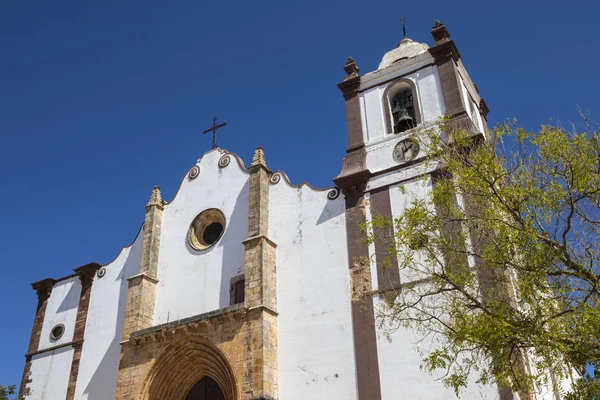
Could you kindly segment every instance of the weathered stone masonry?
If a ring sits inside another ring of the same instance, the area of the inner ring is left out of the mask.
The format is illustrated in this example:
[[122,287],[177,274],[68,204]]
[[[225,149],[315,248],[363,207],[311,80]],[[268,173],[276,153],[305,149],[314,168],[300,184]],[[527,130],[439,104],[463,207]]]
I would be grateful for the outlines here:
[[227,400],[247,400],[278,399],[277,337],[276,245],[268,237],[268,199],[270,171],[266,166],[262,149],[258,147],[249,170],[249,204],[248,237],[243,243],[245,247],[245,303],[161,325],[152,327],[152,320],[157,278],[156,273],[163,205],[156,187],[146,209],[141,267],[139,274],[129,279],[129,283],[117,394],[117,399],[181,400],[194,384],[205,376],[210,376],[219,384]]
[[242,385],[243,391],[249,397],[243,397],[250,399],[276,399],[278,394],[277,341],[277,299],[276,276],[276,245],[268,237],[268,202],[270,170],[266,166],[263,150],[259,147],[256,151],[250,168],[249,203],[249,216],[248,239],[244,240],[245,252],[245,303],[251,315],[256,315],[252,334],[250,336],[253,343],[247,343],[252,347],[252,361],[253,367],[251,379],[247,376]]
[[159,188],[155,187],[152,192],[149,202],[145,207],[146,211],[143,233],[142,252],[140,264],[140,273],[128,279],[128,289],[121,348],[121,356],[117,389],[117,399],[136,399],[139,385],[139,370],[136,363],[140,356],[142,349],[129,339],[133,332],[152,327],[156,292],[158,256],[163,213],[164,207]]

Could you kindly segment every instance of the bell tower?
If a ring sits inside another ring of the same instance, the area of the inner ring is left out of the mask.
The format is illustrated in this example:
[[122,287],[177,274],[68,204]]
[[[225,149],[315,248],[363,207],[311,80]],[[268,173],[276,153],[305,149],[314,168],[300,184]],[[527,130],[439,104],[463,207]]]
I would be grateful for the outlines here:
[[[450,125],[460,127],[476,135],[485,135],[487,108],[462,63],[460,53],[443,23],[436,22],[432,29],[434,42],[432,46],[404,37],[397,46],[385,54],[376,70],[362,75],[356,62],[350,57],[344,67],[347,76],[338,84],[345,101],[348,143],[340,174],[333,180],[345,195],[345,222],[351,293],[351,307],[358,400],[380,400],[384,398],[412,397],[406,392],[402,392],[389,371],[398,369],[397,359],[391,355],[405,354],[403,364],[409,375],[420,373],[411,367],[420,363],[419,358],[406,350],[415,345],[406,339],[409,334],[395,331],[390,344],[383,336],[375,320],[376,310],[383,305],[393,303],[402,284],[417,283],[415,276],[406,276],[398,267],[398,260],[390,257],[386,243],[393,242],[392,228],[374,228],[376,236],[382,239],[368,246],[362,225],[377,215],[397,217],[414,197],[423,196],[436,182],[435,167],[424,163],[424,151],[410,138],[420,130],[435,127],[440,117],[446,116]],[[430,393],[433,389],[428,385],[411,384],[412,394]]]
[[432,127],[441,116],[449,117],[451,125],[458,126],[476,135],[486,132],[487,107],[463,65],[460,54],[445,25],[437,21],[431,31],[434,41],[432,46],[414,41],[406,37],[401,40],[397,46],[385,54],[376,70],[362,75],[355,61],[350,57],[344,66],[347,76],[338,85],[345,99],[348,134],[348,146],[341,173],[333,180],[337,185],[354,193],[366,190],[366,183],[383,174],[413,165],[420,153],[403,139],[420,129]]

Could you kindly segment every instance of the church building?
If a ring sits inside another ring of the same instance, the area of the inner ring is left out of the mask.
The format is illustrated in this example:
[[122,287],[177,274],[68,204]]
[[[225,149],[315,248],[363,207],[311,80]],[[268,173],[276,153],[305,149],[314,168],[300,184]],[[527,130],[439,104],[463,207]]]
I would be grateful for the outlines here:
[[[407,281],[396,266],[384,268],[381,255],[387,251],[382,244],[367,245],[360,225],[376,214],[398,216],[414,195],[423,196],[435,183],[435,167],[424,164],[422,150],[410,138],[417,130],[434,126],[439,117],[446,116],[450,122],[476,135],[484,135],[488,109],[462,63],[461,56],[445,25],[435,22],[432,47],[406,38],[384,55],[377,70],[361,75],[356,62],[349,57],[344,67],[346,75],[338,85],[346,108],[348,146],[333,188],[317,189],[307,184],[293,186],[283,171],[271,170],[262,148],[257,148],[248,166],[236,155],[218,147],[204,154],[186,173],[173,200],[163,201],[159,187],[155,187],[145,208],[145,218],[136,238],[106,265],[92,263],[75,268],[72,276],[44,279],[31,285],[39,296],[20,389],[31,391],[26,399],[45,400],[352,400],[451,399],[457,396],[440,381],[420,370],[419,347],[427,346],[411,331],[398,329],[389,341],[378,326],[375,313]],[[503,393],[496,387],[471,383],[461,394],[461,399],[518,399],[518,393]],[[536,399],[555,399],[554,393],[539,394]]]

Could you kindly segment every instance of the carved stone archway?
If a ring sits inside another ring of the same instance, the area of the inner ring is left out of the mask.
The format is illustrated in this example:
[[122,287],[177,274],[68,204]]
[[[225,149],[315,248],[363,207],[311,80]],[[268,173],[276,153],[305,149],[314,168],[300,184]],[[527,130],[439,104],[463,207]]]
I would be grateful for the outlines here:
[[155,361],[145,380],[141,400],[183,400],[192,387],[203,377],[208,376],[218,383],[223,392],[225,400],[238,400],[238,391],[234,373],[228,360],[223,352],[207,339],[196,335],[188,335],[169,345]]

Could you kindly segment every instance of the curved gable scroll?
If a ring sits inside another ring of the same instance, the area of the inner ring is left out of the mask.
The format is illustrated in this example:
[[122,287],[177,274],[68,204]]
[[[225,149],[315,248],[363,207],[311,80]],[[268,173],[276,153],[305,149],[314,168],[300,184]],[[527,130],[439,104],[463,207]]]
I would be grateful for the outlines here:
[[182,400],[196,383],[206,375],[218,383],[223,392],[225,400],[238,400],[238,392],[234,374],[229,361],[224,353],[215,345],[204,337],[196,335],[188,335],[169,345],[155,361],[146,378],[140,399],[145,400]]
[[334,200],[338,198],[341,192],[338,187],[322,188],[318,188],[312,185],[306,181],[301,184],[297,185],[292,184],[288,176],[282,170],[277,170],[271,174],[270,181],[271,184],[274,185],[278,184],[282,179],[286,182],[288,186],[294,189],[300,189],[305,186],[316,192],[323,192],[327,191],[327,198],[330,200]]
[[382,100],[383,104],[386,123],[386,134],[394,134],[391,108],[390,104],[393,96],[403,88],[408,88],[412,91],[414,114],[415,112],[416,125],[423,123],[419,105],[419,99],[415,83],[411,79],[405,78],[400,78],[390,83],[383,92]]

